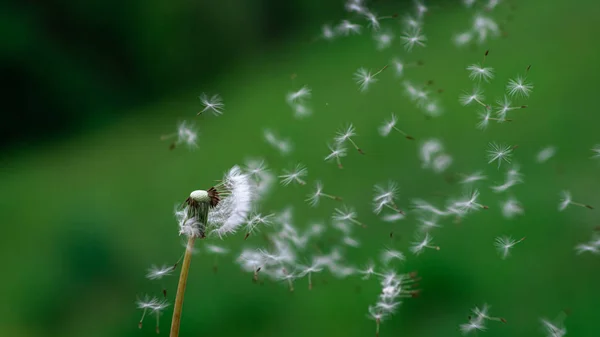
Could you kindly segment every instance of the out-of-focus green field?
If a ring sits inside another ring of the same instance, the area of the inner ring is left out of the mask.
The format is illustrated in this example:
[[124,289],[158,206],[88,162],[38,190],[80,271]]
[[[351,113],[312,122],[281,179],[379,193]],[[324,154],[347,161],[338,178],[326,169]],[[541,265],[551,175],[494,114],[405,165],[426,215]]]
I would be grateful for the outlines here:
[[[4,157],[0,178],[3,233],[0,240],[4,272],[0,285],[3,300],[0,332],[4,336],[154,336],[152,316],[141,331],[137,328],[136,294],[159,294],[164,285],[173,299],[178,276],[169,277],[162,285],[143,278],[150,264],[174,263],[184,250],[172,212],[175,205],[184,200],[191,190],[207,187],[233,164],[242,164],[246,158],[264,157],[276,173],[300,161],[308,166],[310,186],[276,187],[262,205],[262,212],[277,211],[288,205],[294,206],[294,222],[300,229],[312,221],[329,221],[335,203],[325,200],[313,210],[303,201],[314,180],[321,179],[329,193],[341,195],[369,227],[353,231],[363,245],[345,250],[348,263],[359,266],[378,257],[383,247],[396,247],[407,253],[407,260],[398,270],[420,272],[422,297],[405,301],[396,316],[382,325],[381,336],[457,336],[472,307],[489,302],[492,314],[507,318],[508,324],[489,324],[485,336],[543,336],[539,317],[554,318],[563,308],[571,311],[565,323],[570,336],[596,336],[600,286],[600,256],[575,254],[574,245],[589,239],[600,220],[600,211],[573,207],[558,213],[559,191],[570,189],[576,200],[600,207],[600,164],[590,159],[592,146],[600,142],[597,106],[598,45],[600,7],[595,1],[565,2],[525,1],[512,11],[498,10],[496,18],[514,17],[504,25],[508,35],[475,48],[456,48],[451,41],[452,34],[470,27],[471,13],[459,6],[432,8],[425,24],[428,46],[407,54],[396,36],[392,48],[378,52],[368,34],[325,42],[307,43],[320,27],[302,33],[283,47],[242,58],[221,75],[219,82],[141,107],[111,126],[85,131],[71,138],[12,151]],[[213,272],[214,258],[203,253],[194,256],[184,307],[181,336],[373,336],[376,324],[366,318],[367,306],[375,302],[380,287],[375,279],[364,281],[357,277],[339,280],[327,273],[315,276],[315,289],[308,291],[305,279],[298,280],[294,294],[285,285],[268,281],[259,286],[233,261],[241,248],[265,245],[260,235],[244,241],[242,234],[217,242],[231,248],[234,254],[218,260],[218,272]],[[401,187],[399,206],[407,208],[412,198],[423,198],[441,206],[445,195],[460,195],[462,187],[420,167],[417,145],[429,138],[441,139],[455,160],[449,171],[464,174],[483,169],[490,179],[481,185],[481,199],[490,209],[473,214],[458,224],[447,221],[432,234],[441,251],[428,251],[416,258],[407,249],[417,224],[415,215],[393,225],[380,220],[371,212],[372,185],[393,178]],[[496,79],[485,87],[489,99],[502,95],[506,81],[532,66],[529,78],[536,86],[526,109],[512,113],[513,123],[493,124],[484,132],[476,129],[477,108],[459,106],[458,94],[472,88],[465,66],[480,61],[485,49],[491,49],[486,64],[496,69]],[[441,117],[428,119],[405,97],[401,80],[388,68],[366,94],[359,93],[351,75],[361,66],[378,70],[396,55],[408,62],[423,61],[423,66],[406,69],[405,78],[419,84],[432,80],[445,111]],[[490,140],[518,146],[513,161],[521,166],[526,181],[502,195],[494,194],[488,186],[503,182],[506,166],[487,165],[486,150]],[[344,160],[344,171],[323,160],[336,129],[350,121],[357,127],[356,142],[366,151],[365,157],[351,151]],[[180,148],[170,151],[160,136],[174,131],[179,120],[195,121],[201,133],[197,151]],[[294,119],[284,95],[304,85],[312,87],[314,115],[302,120]],[[195,116],[201,107],[195,97],[204,91],[221,93],[227,108],[223,117]],[[268,127],[293,140],[296,149],[284,158],[262,140],[262,130]],[[376,129],[394,111],[400,118],[399,126],[418,139],[412,143],[395,134],[383,139]],[[493,246],[495,236],[527,237],[506,260],[501,260]],[[501,216],[500,203],[512,194],[524,205],[525,215],[509,221]],[[535,163],[535,154],[548,144],[558,147],[557,155],[545,164]],[[171,312],[167,310],[161,320],[162,335],[167,335]],[[338,232],[329,229],[325,238],[340,239]],[[388,239],[392,230],[396,241]]]

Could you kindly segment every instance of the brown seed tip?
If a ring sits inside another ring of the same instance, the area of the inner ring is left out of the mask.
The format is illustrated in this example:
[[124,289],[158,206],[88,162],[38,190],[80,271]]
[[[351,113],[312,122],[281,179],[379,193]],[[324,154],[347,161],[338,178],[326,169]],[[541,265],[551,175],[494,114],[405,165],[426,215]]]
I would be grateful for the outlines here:
[[160,334],[160,330],[158,326],[156,328],[156,334]]
[[392,16],[394,18],[396,18],[400,15],[398,13],[394,13]]
[[169,150],[174,150],[176,147],[176,143],[172,143],[171,145],[170,143]]
[[244,238],[245,241],[250,235],[250,232],[246,233],[246,234]]
[[440,249],[440,247],[439,246],[435,246],[435,248],[438,252]]
[[341,201],[344,199],[340,198],[342,197],[336,196],[335,195],[334,200]]
[[527,70],[526,68],[527,73],[531,68],[531,65],[528,65]]
[[364,155],[365,153],[362,149],[358,148],[358,150],[357,148],[358,152]]
[[486,205],[483,205],[483,209],[487,209],[486,210],[490,208]]
[[338,168],[341,169],[343,169],[343,165],[342,164],[338,164]]
[[520,146],[518,145],[514,145],[512,148],[513,150],[518,148]]
[[141,322],[138,323],[138,328],[141,329],[143,325],[143,323]]
[[405,138],[411,140],[415,140],[415,138],[409,135],[404,137],[407,137]]
[[163,289],[163,294],[165,299],[167,296],[167,290],[165,289]]
[[393,236],[393,232],[389,232],[391,233],[389,235],[391,239]]
[[586,208],[594,210],[593,209],[595,208],[589,205],[585,205]]
[[500,318],[501,322],[503,323],[507,323],[506,319],[502,318]]
[[529,107],[526,105],[522,105],[521,108],[523,109]]
[[486,50],[485,55],[486,56],[488,56],[489,52],[489,50]]

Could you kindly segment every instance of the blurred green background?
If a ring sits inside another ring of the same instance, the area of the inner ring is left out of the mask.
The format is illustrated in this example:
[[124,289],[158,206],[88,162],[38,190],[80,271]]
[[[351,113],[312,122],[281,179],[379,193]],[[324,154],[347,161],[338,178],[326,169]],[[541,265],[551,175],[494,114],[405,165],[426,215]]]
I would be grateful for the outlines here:
[[[565,323],[570,336],[599,336],[600,256],[575,254],[574,245],[588,240],[599,223],[598,211],[574,207],[558,213],[559,191],[571,189],[575,200],[600,207],[599,164],[590,159],[592,146],[600,141],[596,109],[600,4],[595,1],[551,2],[536,0],[504,4],[492,13],[507,34],[475,47],[456,48],[451,35],[469,28],[474,11],[452,2],[432,2],[425,24],[428,46],[407,54],[398,40],[400,28],[392,25],[396,36],[391,48],[378,52],[369,33],[330,42],[316,40],[322,23],[336,23],[345,16],[342,2],[300,1],[226,1],[207,3],[155,1],[15,4],[2,11],[2,30],[9,33],[2,46],[3,67],[7,76],[0,179],[3,232],[0,241],[5,276],[0,280],[2,336],[155,336],[152,318],[138,331],[139,312],[135,307],[136,295],[157,294],[165,285],[172,301],[178,276],[168,277],[163,284],[143,278],[149,265],[176,262],[183,250],[172,211],[192,190],[206,187],[232,165],[251,157],[264,157],[275,173],[299,161],[308,166],[310,182],[321,178],[329,193],[341,195],[370,227],[354,229],[362,247],[345,249],[346,262],[359,266],[377,257],[384,246],[399,248],[409,256],[398,270],[420,272],[422,297],[405,301],[395,316],[381,326],[381,336],[460,336],[458,325],[466,322],[470,308],[489,302],[492,314],[507,318],[508,324],[489,324],[485,336],[543,336],[539,317],[554,318],[561,310],[570,309]],[[242,233],[222,241],[234,254],[219,259],[217,273],[213,272],[214,258],[202,252],[193,258],[183,314],[181,336],[373,336],[375,323],[365,317],[380,290],[377,280],[363,281],[358,276],[340,280],[327,273],[313,276],[317,285],[309,292],[305,279],[298,280],[294,294],[278,283],[254,284],[234,261],[241,248],[265,245],[259,235],[244,241]],[[419,166],[418,143],[429,138],[439,138],[455,160],[449,171],[456,173],[483,170],[491,179],[481,185],[481,201],[491,209],[471,215],[458,225],[446,220],[432,235],[442,250],[411,256],[407,249],[418,222],[413,215],[395,224],[384,223],[371,212],[372,185],[392,178],[401,185],[400,206],[406,208],[414,197],[442,205],[445,195],[459,195],[461,187]],[[489,98],[502,93],[506,81],[533,65],[529,78],[536,86],[525,110],[513,113],[514,122],[491,126],[484,132],[476,129],[476,108],[459,106],[457,95],[473,86],[464,67],[479,61],[486,48],[491,50],[487,63],[496,69],[496,79],[485,87]],[[359,94],[351,74],[361,66],[378,70],[395,56],[424,65],[406,70],[405,77],[415,83],[433,82],[445,111],[441,117],[428,119],[405,97],[401,80],[387,69],[367,93]],[[264,213],[292,205],[295,224],[302,229],[311,221],[329,221],[334,205],[326,200],[314,210],[303,201],[310,187],[277,187],[260,207]],[[502,181],[506,169],[487,164],[486,150],[489,141],[520,145],[513,156],[525,175],[525,183],[512,188],[507,196],[494,194],[487,186]],[[323,160],[328,142],[341,125],[350,121],[357,127],[356,141],[367,153],[366,157],[350,151],[342,170]],[[194,121],[201,131],[198,150],[170,149],[160,136],[174,131],[181,120]],[[314,116],[295,120],[284,94],[304,85],[312,87]],[[223,95],[226,113],[220,117],[195,115],[201,109],[197,96],[204,91]],[[262,140],[262,129],[270,128],[295,142],[294,153],[284,158]],[[418,139],[415,143],[395,135],[382,139],[376,129],[393,111],[400,116],[400,127]],[[495,236],[527,237],[507,260],[501,260],[493,246]],[[500,203],[512,194],[524,205],[525,215],[508,221],[501,216]],[[370,6],[380,15],[410,11],[411,2],[376,1]],[[535,163],[535,154],[548,144],[558,147],[557,155],[545,164]],[[168,335],[171,309],[161,318],[162,335]],[[339,240],[339,233],[329,229],[323,240]]]

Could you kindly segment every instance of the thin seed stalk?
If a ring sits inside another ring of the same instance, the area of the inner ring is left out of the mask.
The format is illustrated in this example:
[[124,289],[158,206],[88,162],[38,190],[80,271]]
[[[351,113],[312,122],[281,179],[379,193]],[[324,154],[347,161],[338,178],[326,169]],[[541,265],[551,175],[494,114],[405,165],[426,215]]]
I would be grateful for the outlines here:
[[175,301],[170,333],[170,337],[178,337],[179,335],[181,317],[185,291],[190,267],[193,248],[194,243],[196,238],[194,236],[190,236],[188,240],[184,257],[181,270]]

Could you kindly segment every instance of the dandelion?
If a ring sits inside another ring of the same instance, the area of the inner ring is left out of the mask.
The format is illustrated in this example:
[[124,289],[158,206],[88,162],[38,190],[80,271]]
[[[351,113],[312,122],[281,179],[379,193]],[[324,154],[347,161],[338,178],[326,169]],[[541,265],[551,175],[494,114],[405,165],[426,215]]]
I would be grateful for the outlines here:
[[402,130],[396,127],[397,122],[397,118],[395,114],[393,112],[390,119],[384,121],[383,125],[381,125],[378,129],[379,132],[381,136],[386,137],[390,134],[392,130],[395,130],[401,134],[407,139],[411,140],[415,139]]
[[519,167],[517,165],[513,165],[511,169],[507,171],[506,176],[505,182],[501,185],[490,187],[495,191],[493,192],[499,193],[504,192],[510,188],[515,185],[523,182],[522,175],[519,171]]
[[425,47],[425,42],[427,39],[425,35],[421,34],[421,29],[411,29],[404,32],[400,39],[404,41],[403,42],[404,46],[407,51],[411,51],[416,46]]
[[591,157],[594,159],[600,159],[600,144],[596,145],[590,150],[595,154]]
[[433,239],[429,234],[430,233],[425,233],[425,234],[422,240],[414,242],[411,243],[411,247],[410,249],[413,254],[418,255],[422,253],[425,248],[428,248],[440,251],[440,247],[431,245],[431,243]]
[[472,91],[470,92],[465,92],[461,95],[459,96],[459,100],[461,104],[466,106],[467,105],[472,104],[470,103],[475,102],[487,109],[489,109],[489,106],[487,104],[483,103],[484,98],[483,94],[483,90],[478,87],[474,87]]
[[600,236],[594,236],[591,240],[585,243],[582,243],[575,246],[576,253],[579,255],[580,254],[588,252],[597,255],[595,254],[600,254]]
[[497,237],[495,240],[495,246],[498,251],[503,259],[506,259],[510,254],[510,250],[517,244],[525,240],[525,237],[522,238],[518,240],[513,240],[511,237],[507,236],[503,236],[501,237]]
[[339,130],[336,134],[335,141],[338,144],[342,144],[347,141],[351,143],[354,148],[360,153],[365,154],[362,149],[358,147],[356,143],[352,140],[352,137],[356,136],[355,127],[351,124],[348,125],[348,126],[344,128]]
[[366,225],[362,223],[357,220],[357,214],[354,209],[346,206],[344,206],[340,209],[341,208],[336,208],[334,209],[334,213],[332,217],[333,220],[338,221],[345,223],[349,222],[366,228]]
[[382,252],[381,257],[381,261],[386,265],[387,265],[393,260],[405,261],[405,257],[403,253],[399,251],[390,249],[387,249]]
[[377,48],[378,50],[382,50],[388,48],[391,44],[394,38],[394,36],[391,32],[385,31],[386,32],[381,32],[374,35],[373,38],[377,44]]
[[330,161],[335,159],[339,168],[343,170],[343,166],[341,162],[341,158],[346,156],[347,154],[347,149],[340,143],[335,143],[335,145],[328,145],[329,151],[330,149],[330,154],[326,156],[324,160],[326,161]]
[[508,145],[499,144],[493,142],[489,143],[488,158],[488,164],[493,163],[491,162],[498,161],[498,169],[503,161],[510,164],[512,155],[512,152],[515,147],[507,146]]
[[468,31],[457,34],[454,34],[453,41],[456,46],[460,47],[470,43],[473,39],[474,37],[472,32],[471,31]]
[[469,175],[464,175],[463,179],[458,183],[465,184],[471,184],[478,181],[487,179],[487,176],[483,175],[483,174],[480,170]]
[[264,137],[268,144],[269,144],[278,150],[283,155],[289,154],[292,150],[292,143],[288,140],[277,137],[275,133],[269,129],[265,129],[263,132]]
[[393,64],[395,71],[397,77],[398,77],[402,76],[405,68],[405,64],[399,59],[398,58],[394,58],[391,62]]
[[561,314],[558,319],[559,323],[554,323],[549,320],[545,319],[540,319],[543,328],[548,337],[562,337],[566,335],[567,331],[565,327],[563,325],[561,321],[564,319],[564,314]]
[[249,176],[258,181],[262,178],[263,174],[267,172],[268,171],[268,167],[266,163],[263,159],[251,159],[246,162],[245,169]]
[[362,27],[358,24],[354,24],[347,20],[343,20],[336,28],[337,31],[342,35],[347,36],[351,34],[359,34],[361,33],[361,29]]
[[523,214],[524,210],[523,209],[517,200],[513,198],[509,198],[509,199],[501,203],[501,207],[503,216],[506,218],[510,219],[515,217],[515,216]]
[[331,40],[335,38],[335,33],[333,29],[330,25],[323,25],[321,31],[321,37],[326,40]]
[[384,321],[384,320],[387,316],[387,314],[384,314],[382,310],[380,308],[376,307],[369,306],[368,310],[369,314],[368,317],[371,319],[375,320],[376,324],[376,337],[380,336],[379,335],[380,327],[380,323]]
[[311,90],[308,86],[304,86],[297,91],[293,92],[289,92],[286,96],[286,101],[291,104],[294,103],[302,102],[302,101],[310,98],[311,96]]
[[477,318],[470,318],[469,322],[464,324],[459,325],[459,328],[464,335],[466,335],[474,331],[484,331],[488,328],[486,328],[484,320],[476,317]]
[[308,173],[307,169],[304,165],[299,163],[294,168],[290,170],[284,169],[283,174],[279,176],[282,185],[287,186],[293,182],[297,183],[301,185],[305,185],[306,183],[302,178],[306,177]]
[[438,228],[442,226],[437,223],[437,218],[434,216],[428,219],[422,218],[418,218],[419,224],[419,230],[421,233],[425,233],[435,228]]
[[405,215],[403,211],[399,209],[394,200],[397,198],[398,190],[397,184],[393,181],[389,181],[386,186],[378,184],[374,186],[374,191],[375,193],[373,199],[374,211],[377,215],[382,211],[383,207],[385,207],[403,215]]
[[520,109],[523,109],[527,107],[526,105],[516,106],[512,106],[512,103],[509,98],[505,95],[503,99],[500,99],[496,101],[497,106],[496,111],[497,116],[501,119],[505,119],[509,111]]
[[[514,79],[510,79],[506,87],[506,90],[509,96],[524,97],[528,97],[533,89],[534,88],[532,84],[526,82],[526,76],[524,77],[519,75]],[[526,73],[530,72],[529,71],[531,66],[528,66]]]
[[315,185],[315,189],[313,193],[309,194],[307,199],[305,200],[313,207],[317,206],[318,205],[321,198],[322,197],[328,198],[334,200],[341,201],[342,199],[341,197],[330,195],[323,192],[323,186],[322,182],[318,181],[317,181]]
[[201,104],[205,107],[197,114],[199,115],[207,111],[213,112],[213,114],[218,116],[223,114],[223,110],[224,106],[222,98],[217,94],[215,94],[209,97],[207,94],[203,93],[199,97]]
[[262,215],[261,213],[255,213],[250,215],[247,221],[246,226],[246,233],[244,239],[245,241],[252,233],[257,232],[260,225],[266,226],[270,226],[272,224],[272,220],[275,214]]
[[489,52],[489,50],[484,53],[483,63],[479,64],[473,64],[465,68],[470,71],[469,78],[472,80],[489,82],[494,76],[494,72],[493,68],[489,67],[484,67],[485,60]]
[[147,275],[146,273],[146,278],[153,280],[160,279],[171,274],[174,270],[174,266],[170,265],[171,266],[164,265],[160,267],[156,266],[157,265],[152,265],[148,270]]
[[164,300],[160,300],[156,297],[150,298],[146,295],[144,299],[137,301],[137,307],[143,310],[142,316],[137,326],[141,329],[142,327],[143,321],[148,311],[156,316],[156,333],[158,334],[160,333],[159,324],[159,320],[161,313],[165,308],[169,306],[168,301]]
[[475,126],[479,129],[484,130],[485,130],[489,124],[490,121],[495,121],[499,123],[502,123],[506,121],[511,121],[513,120],[502,118],[495,118],[491,117],[491,112],[486,108],[485,110],[479,113],[480,122]]
[[379,80],[375,77],[385,70],[388,66],[386,65],[377,72],[373,73],[365,68],[359,68],[354,74],[354,80],[359,86],[360,91],[364,92],[368,90],[370,84],[374,83]]
[[561,211],[565,210],[569,205],[573,205],[590,209],[594,209],[592,206],[585,204],[577,202],[573,202],[571,194],[569,191],[562,191],[561,193],[561,197],[558,209]]
[[554,156],[556,152],[556,148],[553,146],[548,146],[539,151],[536,156],[536,161],[539,163],[543,163],[547,161]]
[[171,336],[178,336],[184,295],[190,266],[194,243],[197,238],[204,238],[209,235],[215,234],[221,237],[234,232],[243,224],[250,210],[254,195],[254,191],[248,175],[243,173],[238,166],[233,166],[218,184],[206,190],[194,190],[185,201],[185,208],[175,213],[180,228],[179,233],[188,237],[188,242],[183,261],[174,308],[171,330]]
[[185,120],[179,124],[177,128],[177,132],[173,134],[165,135],[161,136],[161,140],[166,140],[177,136],[177,140],[171,144],[170,148],[173,149],[179,145],[184,144],[190,148],[196,148],[197,146],[198,132],[196,128],[195,128],[193,124],[188,124]]
[[301,277],[307,276],[308,280],[308,289],[311,290],[313,289],[312,274],[315,273],[321,272],[323,269],[321,264],[313,262],[310,266],[298,266],[301,270],[298,276]]
[[449,211],[460,216],[466,214],[473,210],[486,209],[490,208],[488,206],[478,203],[477,200],[479,196],[479,192],[476,188],[475,190],[467,190],[462,198],[457,201],[453,202],[450,207],[448,207]]

